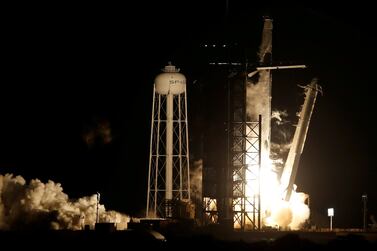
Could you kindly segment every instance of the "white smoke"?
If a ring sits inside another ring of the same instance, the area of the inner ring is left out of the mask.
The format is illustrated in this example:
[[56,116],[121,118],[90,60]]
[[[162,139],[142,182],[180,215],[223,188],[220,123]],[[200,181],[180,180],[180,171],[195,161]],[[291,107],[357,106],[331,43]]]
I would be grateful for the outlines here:
[[[289,150],[291,141],[292,141],[293,135],[292,131],[294,127],[292,125],[288,119],[288,112],[285,110],[273,110],[271,116],[272,128],[271,126],[272,134],[271,141],[274,142],[270,144],[275,144],[275,150],[277,144],[281,149],[278,151],[282,151]],[[271,148],[273,147],[272,145]]]
[[278,144],[280,143],[271,143],[271,149],[273,152],[277,151],[276,152],[280,154],[280,153],[287,152],[289,151],[291,144],[292,143],[283,144],[285,143]]
[[273,110],[272,112],[271,119],[275,119],[275,123],[278,125],[281,125],[289,122],[289,121],[285,119],[288,117],[288,114],[286,110],[281,111],[277,110]]
[[[270,89],[271,91],[270,72],[268,71],[260,71],[258,80],[254,82],[250,80],[247,81],[246,90],[246,105],[247,103],[246,111],[249,121],[254,121],[254,122],[259,120],[259,115],[261,115],[261,119],[262,131],[260,132],[261,136],[261,163],[269,163],[270,146],[271,138],[270,140],[271,116],[271,96]],[[262,164],[262,169],[268,168]]]
[[273,110],[271,116],[271,138],[270,157],[274,167],[277,172],[281,172],[284,166],[285,160],[288,154],[292,141],[292,132],[293,127],[288,119],[288,112],[285,110]]
[[[97,195],[88,196],[75,200],[70,200],[67,194],[64,193],[61,184],[49,180],[46,184],[37,179],[33,179],[28,184],[23,177],[10,174],[0,175],[0,230],[5,230],[35,228],[63,229],[80,230],[86,225],[93,227],[96,221],[97,205]],[[117,223],[118,229],[126,228],[129,216],[113,211],[106,211],[104,205],[99,205],[99,222],[108,222]]]
[[296,192],[296,188],[295,188],[293,193],[292,193],[291,197],[293,197],[290,201],[292,213],[293,216],[290,225],[289,225],[291,229],[296,230],[302,228],[304,223],[309,219],[310,214],[310,210],[307,204],[305,203],[308,197],[308,195],[304,193],[300,192]]
[[[268,78],[265,76],[260,76],[260,81],[256,83],[249,81],[247,83],[247,97],[246,99],[247,103],[247,107],[246,111],[251,121],[258,121],[259,114],[261,114],[263,120],[265,116],[268,120],[270,117],[269,113],[270,113],[269,109],[270,105],[270,86],[267,80],[265,82],[263,78]],[[270,73],[261,72],[260,75],[264,74],[265,75]]]
[[202,200],[202,186],[203,166],[203,161],[204,160],[201,159],[194,161],[192,166],[190,166],[190,193],[191,201],[195,206],[195,215],[199,216],[200,214],[201,216]]
[[201,201],[202,191],[202,179],[203,163],[202,159],[198,159],[200,160],[194,161],[193,165],[190,169],[190,187],[191,197],[194,201],[196,200]]
[[113,136],[110,123],[107,119],[103,119],[88,127],[82,134],[82,138],[87,146],[89,147],[93,147],[96,143],[97,142],[105,145],[111,143],[113,139]]

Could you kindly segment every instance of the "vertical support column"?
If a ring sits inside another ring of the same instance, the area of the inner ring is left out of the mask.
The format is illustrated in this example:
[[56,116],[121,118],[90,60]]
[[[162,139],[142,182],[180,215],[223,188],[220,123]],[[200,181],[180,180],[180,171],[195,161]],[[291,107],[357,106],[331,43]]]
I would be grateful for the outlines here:
[[233,227],[242,231],[249,230],[259,230],[261,225],[260,204],[260,179],[262,140],[262,116],[253,119],[255,121],[249,121],[250,119],[246,113],[246,88],[247,80],[243,79],[233,84],[231,88],[232,90],[231,111],[232,111],[230,139],[231,144],[230,153],[230,165],[232,172],[232,183],[233,187],[232,192]]
[[152,164],[152,159],[153,151],[152,146],[153,148],[153,135],[154,127],[154,123],[155,99],[155,87],[154,85],[153,92],[152,113],[151,118],[151,125],[150,144],[149,160],[148,177],[148,181],[147,196],[146,213],[146,217],[149,217],[150,204],[151,182]]
[[174,113],[173,108],[173,95],[170,91],[167,96],[166,111],[167,109],[166,117],[167,121],[166,122],[166,166],[165,175],[166,173],[165,179],[166,189],[165,193],[166,207],[166,217],[171,217],[172,215],[171,209],[170,205],[173,198],[173,132],[173,117]]
[[[261,135],[259,137],[259,154],[258,177],[258,230],[261,230],[261,202],[262,204],[261,197],[261,179],[262,181],[261,174],[261,167],[263,163],[262,157],[261,154],[262,144]],[[259,133],[260,135],[262,131],[262,117],[263,116],[259,115]]]
[[330,216],[330,231],[332,231],[332,217],[334,216]]
[[367,221],[367,195],[365,194],[362,195],[363,205],[363,230],[366,231],[367,229],[367,223],[366,225]]
[[156,142],[155,141],[156,147],[155,158],[155,162],[154,187],[154,217],[157,217],[157,213],[159,205],[158,204],[158,188],[159,172],[160,172],[159,168],[160,148],[159,150],[160,142],[160,135],[161,115],[161,99],[162,99],[160,94],[158,94],[158,104],[157,123],[157,134],[155,138]]
[[178,132],[179,137],[178,139],[179,143],[179,147],[178,151],[179,157],[179,197],[181,201],[183,197],[183,189],[184,191],[183,185],[182,160],[183,156],[182,155],[182,123],[186,123],[183,121],[182,122],[181,105],[181,94],[179,94],[178,97],[178,120],[179,134]]
[[190,174],[189,155],[189,144],[188,129],[187,104],[187,89],[185,85],[184,97],[185,113],[184,115],[185,119],[185,126],[186,130],[185,134],[186,138],[185,144],[186,142],[186,152],[185,152],[187,171],[186,169],[187,175],[187,188],[186,186],[187,192],[187,196],[188,200],[191,200],[190,189]]

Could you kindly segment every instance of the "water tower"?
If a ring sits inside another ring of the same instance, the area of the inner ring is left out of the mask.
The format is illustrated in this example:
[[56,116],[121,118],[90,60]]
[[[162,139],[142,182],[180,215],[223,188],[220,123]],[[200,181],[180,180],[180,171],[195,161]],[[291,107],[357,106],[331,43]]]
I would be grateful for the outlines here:
[[179,69],[169,63],[155,79],[154,84],[151,127],[148,186],[147,198],[146,217],[151,218],[164,217],[172,217],[175,203],[181,201],[185,201],[189,202],[190,198],[189,156],[188,133],[187,108],[186,79],[184,75],[179,73]]

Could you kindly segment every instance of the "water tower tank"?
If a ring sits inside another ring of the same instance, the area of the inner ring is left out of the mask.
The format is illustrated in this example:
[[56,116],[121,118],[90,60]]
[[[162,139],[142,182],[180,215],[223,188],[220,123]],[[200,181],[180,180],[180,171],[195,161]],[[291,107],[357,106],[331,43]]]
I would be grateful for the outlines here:
[[148,189],[146,213],[146,217],[172,217],[176,206],[176,200],[190,200],[189,155],[189,146],[187,110],[186,79],[184,75],[179,73],[179,69],[169,63],[155,79],[154,84],[151,131],[148,184]]
[[163,70],[164,72],[158,75],[155,79],[155,84],[156,92],[159,94],[163,95],[167,95],[169,92],[174,95],[177,95],[185,92],[186,79],[184,75],[180,73],[179,74],[179,69],[175,68],[175,66],[168,64]]

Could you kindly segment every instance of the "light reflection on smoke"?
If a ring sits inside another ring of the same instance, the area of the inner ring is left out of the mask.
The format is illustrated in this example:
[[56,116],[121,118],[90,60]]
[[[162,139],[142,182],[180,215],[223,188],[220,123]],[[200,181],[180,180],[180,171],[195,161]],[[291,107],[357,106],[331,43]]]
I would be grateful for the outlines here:
[[[80,230],[86,225],[93,227],[96,221],[97,203],[97,196],[95,195],[84,197],[77,200],[70,200],[67,194],[64,193],[61,184],[49,180],[46,184],[37,179],[33,179],[28,184],[23,177],[10,174],[0,175],[0,230],[45,228],[52,229],[63,229]],[[106,211],[104,205],[99,205],[99,222],[111,222],[117,224],[118,229],[126,228],[129,220],[129,216],[113,211]]]

